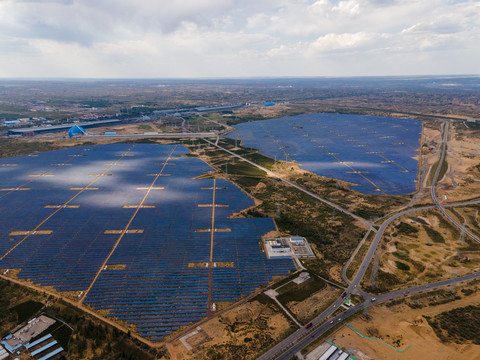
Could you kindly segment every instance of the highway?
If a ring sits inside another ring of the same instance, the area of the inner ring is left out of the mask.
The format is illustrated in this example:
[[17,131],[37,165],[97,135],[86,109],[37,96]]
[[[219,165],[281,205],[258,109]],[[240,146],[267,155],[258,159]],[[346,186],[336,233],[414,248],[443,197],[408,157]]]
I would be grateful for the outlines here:
[[[446,217],[456,226],[474,239],[480,242],[478,238],[469,232],[446,212],[444,207],[462,206],[480,203],[480,199],[442,206],[436,197],[435,189],[441,167],[446,155],[446,146],[448,138],[448,123],[444,122],[443,142],[439,162],[431,188],[431,195],[436,205],[412,208],[399,212],[385,220],[380,226],[354,278],[346,290],[347,296],[353,293],[362,295],[366,300],[326,321],[338,308],[343,302],[343,297],[339,298],[327,309],[311,321],[313,326],[308,329],[301,328],[279,343],[258,358],[258,360],[266,360],[275,359],[288,360],[317,338],[347,318],[359,311],[373,305],[400,298],[413,294],[453,285],[475,279],[480,277],[480,271],[463,276],[395,291],[379,295],[372,295],[362,291],[359,287],[360,282],[364,276],[369,264],[384,233],[389,224],[400,217],[415,212],[430,209],[439,208]],[[346,270],[360,247],[360,244],[343,269],[342,275],[348,284],[350,282],[346,277]],[[361,242],[362,244],[373,229],[370,225],[369,230]],[[284,181],[290,184],[292,182]]]

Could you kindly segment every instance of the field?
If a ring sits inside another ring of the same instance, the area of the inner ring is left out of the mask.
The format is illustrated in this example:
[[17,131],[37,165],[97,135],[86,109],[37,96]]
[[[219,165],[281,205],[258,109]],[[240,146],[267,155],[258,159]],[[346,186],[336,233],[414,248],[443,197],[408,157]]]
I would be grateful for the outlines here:
[[177,329],[200,320],[209,314],[215,306],[220,308],[235,301],[272,281],[274,276],[287,275],[294,266],[290,259],[268,261],[257,245],[263,235],[276,229],[271,218],[253,219],[229,218],[234,214],[253,205],[255,201],[230,182],[209,176],[212,169],[200,160],[185,155],[189,152],[183,147],[174,145],[112,144],[89,147],[81,147],[3,159],[1,188],[2,216],[0,251],[0,268],[10,270],[9,275],[62,293],[65,297],[87,304],[102,314],[113,317],[140,334],[153,340],[161,340]]

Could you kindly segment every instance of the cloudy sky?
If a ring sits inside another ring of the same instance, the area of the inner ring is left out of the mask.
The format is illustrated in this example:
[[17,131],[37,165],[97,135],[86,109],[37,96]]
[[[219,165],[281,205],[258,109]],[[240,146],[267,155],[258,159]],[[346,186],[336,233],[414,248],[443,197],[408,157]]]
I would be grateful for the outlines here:
[[0,0],[0,77],[86,77],[109,78],[185,77],[314,76],[450,74],[480,74],[480,1],[466,0],[207,0]]

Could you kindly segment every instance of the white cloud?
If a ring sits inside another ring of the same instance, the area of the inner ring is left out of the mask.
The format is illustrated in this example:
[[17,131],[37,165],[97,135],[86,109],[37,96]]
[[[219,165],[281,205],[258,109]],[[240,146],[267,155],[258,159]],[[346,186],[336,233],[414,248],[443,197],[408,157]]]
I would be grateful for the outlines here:
[[287,76],[413,74],[438,72],[443,73],[478,73],[476,59],[480,54],[480,48],[477,44],[480,33],[480,3],[476,1],[422,0],[249,0],[245,1],[223,0],[81,0],[0,0],[0,76],[156,77],[229,76]]

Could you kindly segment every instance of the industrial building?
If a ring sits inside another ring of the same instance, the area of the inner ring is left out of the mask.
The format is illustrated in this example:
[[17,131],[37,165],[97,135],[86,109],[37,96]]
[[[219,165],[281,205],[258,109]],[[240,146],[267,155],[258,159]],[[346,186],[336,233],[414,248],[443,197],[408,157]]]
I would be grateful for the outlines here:
[[275,253],[280,253],[291,252],[291,249],[289,245],[286,240],[287,239],[281,238],[280,239],[270,240],[269,239],[266,243],[270,246],[272,252]]
[[294,245],[299,246],[303,246],[305,243],[305,238],[301,237],[290,237],[290,242]]
[[289,237],[269,239],[265,239],[264,244],[266,253],[267,253],[269,258],[280,257],[315,258],[313,251],[309,245],[307,240],[303,237],[293,236],[294,237]]
[[328,341],[323,343],[308,354],[307,353],[306,359],[309,360],[357,360],[356,358],[341,349],[337,346],[331,342],[327,340]]
[[66,124],[50,126],[40,127],[34,127],[14,129],[9,130],[8,133],[10,135],[22,135],[24,136],[45,133],[61,131],[67,131],[74,126],[78,126],[83,128],[87,128],[96,127],[121,123],[121,120],[115,119],[111,120],[106,120],[87,122],[70,123]]

